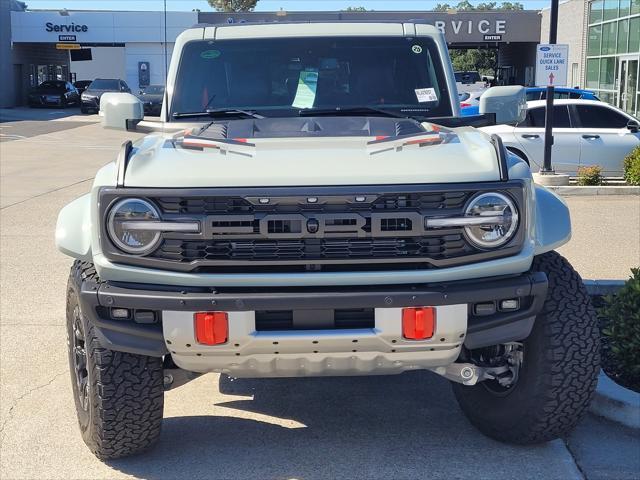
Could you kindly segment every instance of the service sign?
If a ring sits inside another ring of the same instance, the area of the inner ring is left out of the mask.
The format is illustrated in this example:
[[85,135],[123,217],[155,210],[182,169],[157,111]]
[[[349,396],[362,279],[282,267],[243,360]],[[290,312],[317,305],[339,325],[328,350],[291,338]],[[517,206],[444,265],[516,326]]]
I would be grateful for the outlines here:
[[536,73],[535,84],[540,87],[553,86],[558,86],[562,87],[567,86],[567,76],[569,59],[568,58],[569,46],[565,44],[537,44],[536,65]]

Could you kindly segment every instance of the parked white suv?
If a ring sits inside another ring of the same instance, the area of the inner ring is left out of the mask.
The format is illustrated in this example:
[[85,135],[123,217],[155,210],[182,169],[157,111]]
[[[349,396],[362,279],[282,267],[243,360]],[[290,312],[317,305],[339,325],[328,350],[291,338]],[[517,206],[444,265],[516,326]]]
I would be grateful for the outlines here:
[[[552,151],[552,166],[558,172],[575,174],[580,166],[601,165],[604,175],[621,175],[623,171],[623,158],[640,143],[639,123],[637,119],[617,108],[606,103],[590,100],[569,99],[554,101],[554,143]],[[545,100],[527,102],[528,111],[524,121],[515,125],[498,125],[481,128],[486,132],[499,135],[507,149],[518,155],[530,164],[532,171],[537,171],[543,166],[544,148]]]
[[[518,444],[540,443],[566,435],[586,412],[597,382],[599,367],[599,335],[597,318],[579,274],[554,250],[570,240],[570,212],[560,198],[535,183],[523,160],[505,150],[499,138],[475,130],[460,115],[453,73],[443,33],[428,24],[328,22],[311,24],[283,23],[197,26],[182,33],[175,43],[159,122],[141,123],[144,108],[138,99],[129,93],[105,93],[101,98],[102,124],[109,128],[156,129],[134,143],[126,141],[115,161],[99,170],[90,191],[61,210],[56,229],[57,247],[75,259],[67,288],[67,324],[69,363],[78,421],[84,441],[99,458],[111,459],[143,451],[159,438],[163,414],[163,390],[176,387],[200,373],[215,372],[237,377],[294,377],[387,374],[426,369],[451,380],[458,403],[471,422],[491,438]],[[525,88],[512,86],[487,89],[482,108],[504,121],[519,122],[524,116]]]

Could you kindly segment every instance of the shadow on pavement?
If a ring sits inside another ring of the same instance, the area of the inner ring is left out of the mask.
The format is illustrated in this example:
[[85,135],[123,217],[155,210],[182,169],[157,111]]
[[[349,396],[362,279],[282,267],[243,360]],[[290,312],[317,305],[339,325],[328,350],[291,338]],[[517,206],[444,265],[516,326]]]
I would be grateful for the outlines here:
[[43,121],[64,119],[75,116],[79,116],[83,119],[94,121],[99,121],[98,115],[86,115],[81,113],[79,107],[57,108],[48,108],[44,107],[40,108],[16,107],[14,108],[6,108],[0,109],[0,123],[8,122],[27,121]]
[[487,478],[526,478],[532,462],[546,462],[552,470],[554,462],[544,458],[553,455],[548,446],[526,448],[505,446],[483,437],[470,426],[458,408],[447,381],[426,372],[413,372],[397,376],[251,380],[220,377],[220,392],[226,395],[253,396],[216,404],[212,416],[165,418],[160,442],[152,451],[136,457],[108,462],[111,467],[126,473],[145,479],[188,478],[253,479],[278,478],[320,479],[381,478]]

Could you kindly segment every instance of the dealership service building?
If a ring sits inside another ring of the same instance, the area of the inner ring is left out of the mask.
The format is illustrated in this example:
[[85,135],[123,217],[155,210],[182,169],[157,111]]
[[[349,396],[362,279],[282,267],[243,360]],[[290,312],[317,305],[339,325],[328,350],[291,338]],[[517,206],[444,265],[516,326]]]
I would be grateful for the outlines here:
[[[548,39],[549,11],[426,12],[422,11],[384,12],[270,12],[234,13],[210,12],[157,12],[24,10],[23,5],[15,0],[0,0],[0,67],[7,83],[6,88],[0,90],[0,106],[24,105],[29,89],[47,79],[91,80],[95,78],[123,78],[134,91],[148,84],[163,84],[166,70],[177,34],[197,23],[217,24],[255,22],[299,21],[418,21],[433,24],[444,33],[450,49],[463,48],[492,48],[498,51],[498,75],[501,83],[531,85],[535,76],[535,45]],[[636,115],[639,107],[638,68],[640,53],[640,0],[567,0],[560,5],[558,42],[570,44],[568,84],[594,89],[604,99]]]

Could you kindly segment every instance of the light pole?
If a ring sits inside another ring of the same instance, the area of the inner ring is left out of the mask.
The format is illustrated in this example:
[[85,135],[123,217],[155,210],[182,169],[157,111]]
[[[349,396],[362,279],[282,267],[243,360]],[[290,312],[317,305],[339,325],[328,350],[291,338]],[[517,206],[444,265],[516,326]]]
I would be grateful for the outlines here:
[[164,64],[165,80],[165,84],[166,86],[166,82],[168,73],[167,68],[167,35],[167,5],[166,0],[163,0],[164,4]]
[[[552,151],[552,147],[554,142],[553,135],[554,110],[553,105],[555,87],[552,85],[552,79],[546,90],[546,100],[545,123],[544,158],[543,167],[541,173],[546,174],[553,173],[551,161]],[[551,0],[550,23],[549,40],[549,44],[557,44],[557,32],[558,16],[559,0]]]

